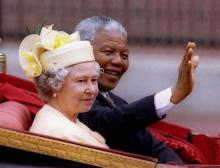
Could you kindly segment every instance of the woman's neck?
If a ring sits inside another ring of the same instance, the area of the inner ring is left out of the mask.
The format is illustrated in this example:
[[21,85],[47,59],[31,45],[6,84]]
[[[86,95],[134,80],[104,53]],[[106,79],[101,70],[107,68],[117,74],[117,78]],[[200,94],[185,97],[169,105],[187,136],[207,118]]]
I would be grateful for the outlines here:
[[73,122],[76,123],[77,121],[78,113],[72,111],[64,110],[66,109],[62,108],[62,105],[58,105],[60,104],[55,100],[52,98],[48,100],[48,105],[49,105],[57,110],[64,115]]

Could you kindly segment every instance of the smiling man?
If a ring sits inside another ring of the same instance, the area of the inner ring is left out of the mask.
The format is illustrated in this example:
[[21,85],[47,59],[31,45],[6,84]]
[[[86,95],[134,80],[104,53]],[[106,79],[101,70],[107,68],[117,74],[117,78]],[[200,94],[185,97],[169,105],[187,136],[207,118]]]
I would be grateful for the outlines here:
[[94,49],[94,53],[96,57],[97,62],[101,65],[104,70],[104,72],[99,79],[99,89],[102,91],[108,91],[113,89],[117,84],[122,75],[125,73],[128,68],[129,63],[128,58],[128,45],[126,40],[122,34],[116,31],[112,30],[100,30],[96,35],[95,41],[93,44]]
[[116,86],[121,77],[127,71],[129,64],[129,52],[127,38],[127,33],[123,26],[118,22],[109,17],[101,17],[97,16],[86,19],[80,22],[76,27],[76,31],[79,31],[81,39],[90,41],[93,46],[95,58],[96,60],[104,70],[98,81],[98,86],[100,90],[92,109],[89,113],[80,114],[79,119],[92,129],[103,135],[106,140],[107,145],[111,148],[143,155],[158,158],[160,163],[165,163],[174,162],[181,165],[183,162],[174,151],[161,142],[154,138],[150,132],[145,128],[149,125],[165,117],[167,112],[184,99],[192,90],[194,83],[194,71],[198,63],[198,57],[192,56],[196,45],[193,43],[188,43],[184,57],[179,69],[179,75],[175,86],[149,96],[143,98],[135,102],[129,104],[121,98],[110,91]]

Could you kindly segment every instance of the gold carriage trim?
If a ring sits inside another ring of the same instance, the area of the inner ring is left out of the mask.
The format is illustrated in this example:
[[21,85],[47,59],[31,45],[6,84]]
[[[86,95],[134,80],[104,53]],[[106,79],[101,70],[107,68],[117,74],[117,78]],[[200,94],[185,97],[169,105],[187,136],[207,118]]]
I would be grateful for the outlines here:
[[53,156],[64,159],[78,162],[95,166],[109,168],[156,168],[156,163],[152,161],[136,158],[128,156],[122,154],[118,154],[108,151],[103,151],[98,149],[82,146],[76,144],[65,142],[58,140],[26,133],[16,131],[3,128],[0,128],[0,145],[5,146],[11,147],[23,150],[37,153],[46,155]]

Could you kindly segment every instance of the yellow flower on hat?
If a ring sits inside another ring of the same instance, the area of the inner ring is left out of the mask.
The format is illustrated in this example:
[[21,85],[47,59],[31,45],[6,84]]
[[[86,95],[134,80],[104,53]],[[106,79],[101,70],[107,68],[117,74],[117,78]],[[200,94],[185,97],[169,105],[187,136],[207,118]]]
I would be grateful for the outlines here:
[[39,74],[41,73],[41,68],[37,62],[34,57],[34,54],[31,52],[22,52],[21,55],[26,59],[27,63],[24,68],[25,71],[27,76],[31,76],[35,77],[40,75]]
[[79,35],[80,34],[76,33],[78,35],[73,35],[73,36],[66,33],[62,31],[51,30],[53,25],[50,26],[44,27],[43,27],[40,34],[41,42],[44,47],[49,50],[51,50],[65,46],[65,45],[75,41],[79,41],[80,40]]
[[62,47],[71,42],[73,42],[73,40],[67,33],[63,32],[59,32],[59,34],[58,32],[55,39],[55,43],[54,48],[58,48]]

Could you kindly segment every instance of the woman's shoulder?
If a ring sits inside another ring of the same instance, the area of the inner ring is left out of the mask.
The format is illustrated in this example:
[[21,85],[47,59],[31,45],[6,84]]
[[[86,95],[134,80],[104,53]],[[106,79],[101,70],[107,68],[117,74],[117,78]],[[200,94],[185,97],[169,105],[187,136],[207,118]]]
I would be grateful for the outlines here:
[[57,113],[57,111],[50,106],[48,105],[44,105],[39,111],[35,117],[31,127],[30,126],[30,130],[31,132],[47,134],[52,134],[57,132],[61,132],[66,129],[68,128],[68,123],[63,116]]

